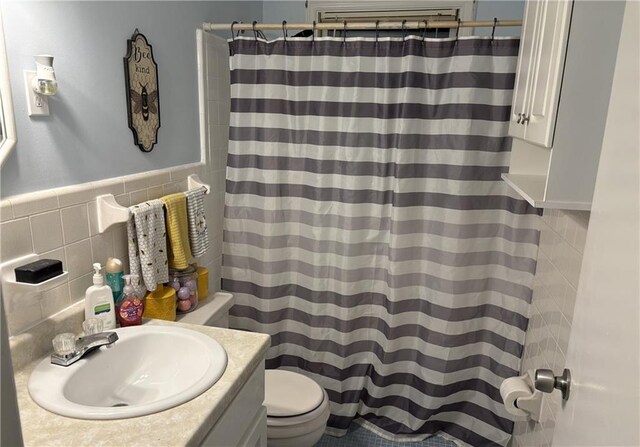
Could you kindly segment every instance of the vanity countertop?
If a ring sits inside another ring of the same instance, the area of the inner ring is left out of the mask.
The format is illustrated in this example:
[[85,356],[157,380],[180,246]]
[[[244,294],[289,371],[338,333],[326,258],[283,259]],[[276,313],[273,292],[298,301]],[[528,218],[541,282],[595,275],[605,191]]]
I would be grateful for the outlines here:
[[25,446],[174,446],[199,445],[262,360],[269,345],[269,335],[157,320],[151,320],[144,323],[155,325],[176,325],[197,331],[216,339],[228,353],[228,364],[223,376],[212,387],[194,399],[176,407],[150,415],[122,420],[83,420],[64,417],[42,409],[30,398],[27,386],[30,375],[43,356],[28,362],[22,358],[17,363],[23,363],[22,367],[16,369],[15,378],[22,430]]

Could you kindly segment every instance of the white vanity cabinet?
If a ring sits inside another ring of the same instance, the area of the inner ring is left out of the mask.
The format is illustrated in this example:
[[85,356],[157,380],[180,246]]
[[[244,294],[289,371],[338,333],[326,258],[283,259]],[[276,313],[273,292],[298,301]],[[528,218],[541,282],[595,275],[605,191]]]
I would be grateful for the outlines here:
[[218,447],[223,446],[246,447],[267,447],[267,420],[266,409],[263,405],[265,393],[265,371],[264,360],[253,373],[238,393],[224,413],[211,429],[199,446],[204,447]]
[[624,9],[624,1],[527,0],[525,10],[508,135],[514,136],[509,172],[502,175],[503,179],[535,207],[586,210],[590,209],[606,118],[617,48]]

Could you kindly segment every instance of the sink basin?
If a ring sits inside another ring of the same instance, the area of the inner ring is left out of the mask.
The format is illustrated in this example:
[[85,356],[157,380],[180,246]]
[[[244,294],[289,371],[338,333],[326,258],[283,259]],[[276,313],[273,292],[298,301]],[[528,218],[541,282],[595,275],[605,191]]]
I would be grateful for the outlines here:
[[110,346],[103,346],[68,367],[53,365],[48,357],[42,360],[31,374],[28,387],[32,399],[40,406],[52,412],[65,416],[83,419],[120,419],[152,414],[184,403],[198,396],[217,382],[226,369],[227,355],[223,347],[214,339],[195,331],[178,327],[145,325],[141,326],[115,329],[120,339]]

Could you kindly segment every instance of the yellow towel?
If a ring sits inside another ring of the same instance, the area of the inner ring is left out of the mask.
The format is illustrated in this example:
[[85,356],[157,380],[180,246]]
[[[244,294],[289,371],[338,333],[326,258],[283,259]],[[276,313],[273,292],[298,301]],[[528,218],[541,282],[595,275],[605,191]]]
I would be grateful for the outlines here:
[[188,226],[186,206],[186,197],[184,193],[176,193],[160,198],[165,203],[168,246],[168,262],[170,268],[179,269],[186,269],[191,261],[191,254],[188,235]]

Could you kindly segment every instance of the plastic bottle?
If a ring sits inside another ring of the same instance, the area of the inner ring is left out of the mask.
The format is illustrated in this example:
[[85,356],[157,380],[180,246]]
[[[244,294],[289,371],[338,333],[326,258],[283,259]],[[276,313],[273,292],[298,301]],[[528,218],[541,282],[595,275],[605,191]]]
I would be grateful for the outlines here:
[[118,258],[108,257],[105,268],[106,274],[106,282],[112,290],[112,294],[114,303],[119,299],[123,289],[124,285],[123,274],[124,276],[123,264]]
[[101,263],[94,263],[93,267],[95,271],[93,277],[93,285],[87,289],[85,296],[85,320],[93,317],[100,318],[103,322],[103,329],[106,331],[115,329],[116,325],[114,306],[112,292],[111,288],[107,285],[105,285],[103,276],[100,272],[101,268]]
[[132,281],[136,281],[139,275],[124,275],[125,286],[124,287],[123,292],[116,305],[118,320],[121,327],[140,325],[142,322],[142,317],[144,310],[144,301],[136,293]]

